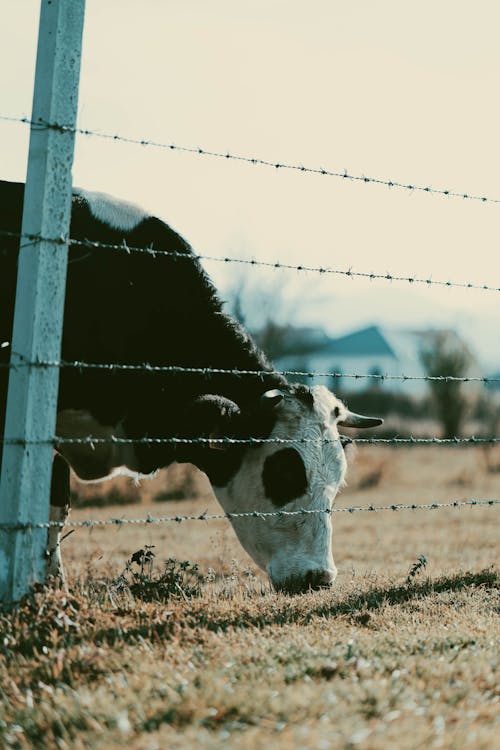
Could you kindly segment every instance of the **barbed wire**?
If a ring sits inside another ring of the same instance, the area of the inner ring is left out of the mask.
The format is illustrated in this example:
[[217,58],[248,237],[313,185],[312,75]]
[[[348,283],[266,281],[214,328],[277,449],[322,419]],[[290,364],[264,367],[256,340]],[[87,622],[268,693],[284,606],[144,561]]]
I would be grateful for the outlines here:
[[[239,154],[225,153],[204,148],[179,145],[74,127],[40,120],[36,122],[27,117],[17,118],[0,115],[0,120],[23,123],[38,128],[45,128],[131,144],[151,147],[240,162],[252,165],[326,176],[357,182],[379,185],[411,192],[420,192],[484,203],[500,203],[500,199],[361,175],[350,174],[347,170],[339,171],[250,157]],[[90,519],[79,521],[62,521],[1,523],[0,531],[104,526],[143,525],[202,520],[226,520],[283,518],[321,514],[415,510],[427,510],[499,505],[500,500],[471,500],[444,503],[373,505],[341,508],[282,510],[264,512],[248,511],[232,513],[177,515],[130,519],[124,518]],[[234,263],[271,268],[339,275],[348,277],[484,290],[499,292],[500,287],[472,283],[434,280],[430,278],[353,271],[340,269],[236,258],[181,253],[176,251],[160,250],[61,238],[50,239],[35,235],[18,235],[18,238],[34,242],[45,241],[82,247],[110,249],[127,252],[147,253],[155,257],[165,255],[181,259],[203,260],[225,263]],[[263,377],[274,374],[308,377],[370,378],[374,380],[422,380],[452,382],[500,382],[500,378],[439,376],[419,376],[341,373],[313,373],[294,370],[269,371],[236,370],[217,368],[189,368],[172,365],[168,366],[136,365],[54,361],[50,362],[22,363],[28,366],[86,369],[117,370],[170,373],[227,374],[243,376]],[[52,440],[30,440],[5,438],[0,442],[20,445],[35,444],[87,444],[93,446],[104,444],[189,444],[254,445],[270,443],[289,444],[337,442],[338,439],[294,438],[158,438],[95,438],[88,436],[77,438],[64,438],[56,437]],[[500,438],[493,437],[483,438],[411,438],[355,438],[354,443],[376,445],[427,445],[490,444],[500,442]],[[15,233],[0,230],[0,236],[16,236]]]
[[213,374],[235,376],[239,377],[250,376],[261,378],[278,375],[285,376],[306,377],[312,379],[316,377],[329,378],[367,379],[382,381],[420,381],[455,382],[500,383],[500,376],[458,376],[438,375],[440,376],[372,373],[354,373],[288,370],[249,370],[232,368],[196,367],[177,365],[128,364],[112,363],[91,363],[77,360],[73,361],[48,361],[41,360],[33,362],[7,363],[0,363],[0,369],[16,369],[20,367],[55,367],[65,369],[116,371],[157,373],[162,374],[197,374],[208,376]]
[[363,278],[371,281],[380,280],[430,286],[435,286],[496,292],[500,292],[500,287],[472,282],[460,282],[448,280],[435,280],[430,277],[407,276],[390,273],[378,273],[363,271],[355,271],[351,268],[347,269],[341,269],[325,266],[311,266],[303,264],[292,264],[273,261],[216,256],[191,252],[187,253],[172,250],[156,249],[149,247],[137,247],[128,245],[124,242],[120,244],[106,243],[88,240],[78,240],[70,238],[49,238],[34,234],[21,233],[0,229],[0,236],[27,240],[31,243],[44,242],[59,244],[67,244],[78,247],[106,249],[124,252],[128,254],[133,253],[147,254],[156,257],[168,256],[178,259],[194,261],[202,260],[221,263],[233,263],[279,270],[291,270],[299,272],[337,275],[349,278]]
[[412,510],[430,510],[448,508],[483,506],[495,506],[500,504],[500,500],[493,499],[489,500],[472,499],[464,501],[451,501],[447,503],[403,504],[356,506],[341,508],[308,509],[304,508],[292,511],[256,511],[230,512],[218,514],[209,514],[205,512],[198,514],[154,517],[148,514],[145,518],[132,519],[124,518],[90,519],[78,521],[17,522],[9,523],[0,523],[0,531],[12,531],[69,527],[80,528],[113,525],[119,526],[126,525],[146,525],[172,522],[226,520],[280,518],[314,515],[332,515],[338,513],[370,512]]
[[[173,437],[144,437],[140,438],[98,437],[91,436],[68,438],[56,437],[49,439],[0,438],[0,444],[17,445],[51,445],[55,446],[68,445],[88,445],[92,447],[111,444],[120,445],[223,445],[246,445],[281,444],[328,444],[340,442],[342,438],[282,438],[278,437],[266,438],[210,438],[197,437],[193,438]],[[447,438],[428,437],[388,438],[348,438],[349,443],[369,445],[472,445],[495,444],[500,443],[500,437],[478,437],[472,436],[464,438],[457,437]]]
[[20,117],[0,115],[0,120],[25,124],[37,129],[48,129],[130,144],[156,148],[234,161],[256,166],[262,166],[271,168],[338,178],[349,181],[383,186],[411,192],[422,192],[450,198],[457,198],[484,203],[500,204],[500,199],[470,193],[403,182],[395,180],[353,174],[345,170],[335,170],[269,160],[258,157],[250,157],[245,155],[193,146],[186,146],[163,142],[151,139],[138,138],[84,128],[49,122],[42,119],[35,121],[27,117]]

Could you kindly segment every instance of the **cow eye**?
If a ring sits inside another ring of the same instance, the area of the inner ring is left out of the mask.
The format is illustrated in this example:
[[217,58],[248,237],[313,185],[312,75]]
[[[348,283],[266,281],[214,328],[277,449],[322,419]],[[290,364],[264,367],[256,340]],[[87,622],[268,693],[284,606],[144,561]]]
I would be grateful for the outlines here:
[[305,493],[307,486],[307,478],[304,464],[300,455],[295,449],[290,448],[281,450],[266,458],[263,470],[262,478],[266,496],[271,500],[274,505],[280,507]]

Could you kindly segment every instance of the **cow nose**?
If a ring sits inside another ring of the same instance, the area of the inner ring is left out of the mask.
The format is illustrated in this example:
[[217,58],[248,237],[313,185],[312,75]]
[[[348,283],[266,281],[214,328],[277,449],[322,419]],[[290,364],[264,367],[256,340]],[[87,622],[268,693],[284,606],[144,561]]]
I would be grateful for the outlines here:
[[323,588],[331,587],[333,585],[335,578],[335,573],[330,570],[310,570],[306,573],[305,580],[305,590],[311,589],[316,590]]
[[313,590],[317,590],[332,587],[336,577],[336,569],[310,569],[303,575],[298,575],[292,576],[280,581],[272,580],[274,586],[277,590],[287,594],[301,594]]

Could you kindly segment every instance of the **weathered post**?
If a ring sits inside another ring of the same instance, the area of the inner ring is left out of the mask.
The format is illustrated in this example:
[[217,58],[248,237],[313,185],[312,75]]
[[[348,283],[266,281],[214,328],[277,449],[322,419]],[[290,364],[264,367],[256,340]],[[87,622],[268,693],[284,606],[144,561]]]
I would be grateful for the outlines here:
[[[60,239],[69,237],[73,158],[85,0],[41,0],[41,8],[27,175],[21,234],[49,238],[41,240],[21,239],[19,261],[5,432],[7,441],[3,447],[2,472],[0,480],[0,601],[7,603],[18,601],[34,583],[44,579],[47,530],[35,528],[16,530],[1,529],[1,524],[35,524],[48,521],[52,458],[59,376],[58,367],[30,366],[30,363],[58,360],[60,356],[68,248]],[[45,123],[67,125],[69,129],[49,127]]]

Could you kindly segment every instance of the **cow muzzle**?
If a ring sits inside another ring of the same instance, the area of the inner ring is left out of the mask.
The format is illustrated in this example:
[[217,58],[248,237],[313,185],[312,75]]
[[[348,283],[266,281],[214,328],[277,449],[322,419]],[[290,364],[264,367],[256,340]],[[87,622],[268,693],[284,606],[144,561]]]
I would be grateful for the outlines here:
[[299,594],[322,589],[331,589],[336,578],[337,572],[333,567],[328,569],[310,569],[303,575],[297,575],[291,576],[281,581],[272,581],[274,588],[278,591],[288,594]]

